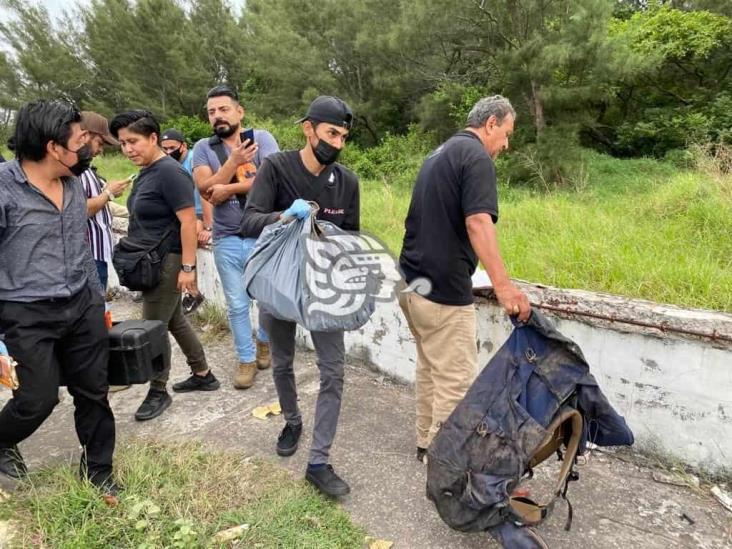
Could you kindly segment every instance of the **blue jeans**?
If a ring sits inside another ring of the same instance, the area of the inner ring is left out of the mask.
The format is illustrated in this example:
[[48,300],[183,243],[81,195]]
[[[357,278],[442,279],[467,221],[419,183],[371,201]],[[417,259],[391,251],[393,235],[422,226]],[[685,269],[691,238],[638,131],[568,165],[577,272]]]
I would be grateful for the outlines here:
[[[246,292],[243,279],[245,262],[253,250],[256,239],[233,236],[228,236],[214,240],[213,252],[215,261],[226,299],[229,323],[238,356],[239,362],[254,362],[256,357],[256,350],[252,337],[252,329],[250,315],[250,308],[251,300]],[[259,341],[268,342],[269,338],[260,323],[257,335]]]
[[105,292],[108,284],[108,266],[107,262],[102,261],[98,260],[94,260],[96,265],[99,279],[102,287]]

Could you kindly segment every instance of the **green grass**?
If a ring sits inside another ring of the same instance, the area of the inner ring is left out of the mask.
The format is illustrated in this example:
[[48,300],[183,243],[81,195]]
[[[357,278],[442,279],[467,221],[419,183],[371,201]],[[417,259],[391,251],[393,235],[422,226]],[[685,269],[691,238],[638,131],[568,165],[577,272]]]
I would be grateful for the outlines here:
[[358,548],[363,546],[365,531],[352,524],[346,514],[333,503],[324,499],[302,480],[294,480],[289,473],[267,462],[245,460],[235,454],[210,452],[197,443],[169,445],[140,440],[123,445],[116,452],[117,477],[126,487],[116,508],[107,507],[91,486],[78,480],[75,470],[68,466],[53,467],[32,475],[7,502],[0,503],[0,517],[12,519],[15,532],[12,545],[19,547],[38,546],[58,548],[157,547],[212,547],[232,545],[210,544],[213,535],[222,530],[242,524],[250,525],[237,545],[244,547]]
[[[503,184],[499,191],[501,217],[498,227],[502,253],[512,277],[563,288],[580,288],[696,308],[732,311],[732,185],[729,180],[698,171],[683,171],[668,163],[647,159],[622,160],[586,151],[587,183],[580,191],[559,191],[544,193]],[[414,157],[405,159],[405,173],[397,173],[393,159],[384,160],[391,168],[382,178],[362,180],[362,227],[380,237],[394,253],[399,254],[410,197],[409,183],[416,172]],[[131,164],[117,156],[109,155],[97,160],[101,173],[110,179],[130,174]]]
[[[512,277],[563,288],[578,288],[697,308],[732,312],[732,182],[700,172],[680,171],[670,164],[649,160],[621,160],[587,153],[588,185],[581,191],[558,191],[549,194],[502,185],[499,192],[501,214],[498,229],[502,254]],[[403,187],[393,187],[374,181],[363,181],[362,227],[380,236],[396,254],[400,251],[404,230],[403,226],[410,200],[410,189]]]

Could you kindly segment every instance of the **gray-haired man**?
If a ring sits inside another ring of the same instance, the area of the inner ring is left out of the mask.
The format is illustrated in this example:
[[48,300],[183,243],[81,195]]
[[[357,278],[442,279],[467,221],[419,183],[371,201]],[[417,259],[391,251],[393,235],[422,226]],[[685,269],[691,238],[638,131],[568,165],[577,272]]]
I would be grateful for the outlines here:
[[418,175],[405,225],[406,230],[399,264],[408,284],[422,277],[430,282],[430,289],[424,295],[414,292],[400,293],[400,304],[417,344],[416,394],[417,398],[417,457],[422,461],[427,447],[444,421],[464,396],[477,372],[476,323],[471,277],[479,260],[487,270],[499,302],[509,314],[526,321],[531,311],[527,297],[511,283],[499,252],[495,224],[499,217],[494,159],[507,147],[514,126],[515,112],[507,98],[497,95],[479,100],[468,115],[467,127],[450,138],[427,157]]

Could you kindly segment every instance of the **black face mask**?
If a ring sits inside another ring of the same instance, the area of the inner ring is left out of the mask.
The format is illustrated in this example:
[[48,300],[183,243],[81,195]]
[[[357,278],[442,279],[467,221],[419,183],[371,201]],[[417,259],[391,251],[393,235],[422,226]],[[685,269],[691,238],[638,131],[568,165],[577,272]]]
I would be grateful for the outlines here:
[[329,165],[334,163],[339,157],[341,150],[333,146],[321,139],[319,139],[318,144],[314,147],[311,146],[315,157],[321,165]]
[[179,148],[167,154],[171,157],[179,163],[182,155],[182,151],[180,147]]
[[73,175],[78,177],[85,171],[90,168],[93,157],[90,145],[86,144],[75,151],[72,151],[62,145],[62,147],[71,152],[75,153],[77,156],[77,162],[71,166],[67,165],[62,162],[61,163],[70,170]]

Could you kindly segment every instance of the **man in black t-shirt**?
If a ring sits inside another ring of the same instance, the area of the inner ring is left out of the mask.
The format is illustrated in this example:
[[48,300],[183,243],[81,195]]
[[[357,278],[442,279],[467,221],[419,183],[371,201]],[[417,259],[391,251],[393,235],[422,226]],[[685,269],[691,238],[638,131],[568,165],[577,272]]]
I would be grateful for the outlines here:
[[509,279],[499,252],[495,226],[498,220],[498,207],[494,159],[506,148],[514,126],[515,112],[508,100],[498,95],[479,100],[468,115],[467,128],[457,133],[431,153],[424,162],[418,175],[405,225],[406,229],[400,262],[406,281],[415,291],[400,293],[400,304],[416,341],[418,353],[416,376],[417,414],[417,457],[422,462],[427,447],[443,422],[463,397],[477,373],[476,321],[471,278],[479,260],[486,268],[498,300],[507,313],[525,321],[531,312],[528,299]]
[[[311,208],[306,200],[319,203],[317,219],[328,221],[345,230],[358,231],[360,223],[358,178],[351,171],[336,162],[352,126],[353,116],[349,107],[337,97],[321,96],[312,102],[305,117],[300,120],[306,139],[306,145],[299,151],[285,151],[270,155],[262,163],[248,197],[242,223],[243,237],[258,237],[265,226],[287,217],[306,218]],[[320,371],[320,389],[316,406],[312,444],[305,478],[328,496],[342,496],[350,491],[348,484],[339,477],[328,463],[329,451],[335,435],[341,406],[345,359],[344,332],[313,332],[311,334],[317,357],[317,365]],[[276,449],[278,456],[289,456],[296,452],[302,429],[302,420],[298,404],[293,366],[296,324],[275,318],[276,311],[263,310],[260,318],[269,334],[274,380],[286,424],[278,438]]]

